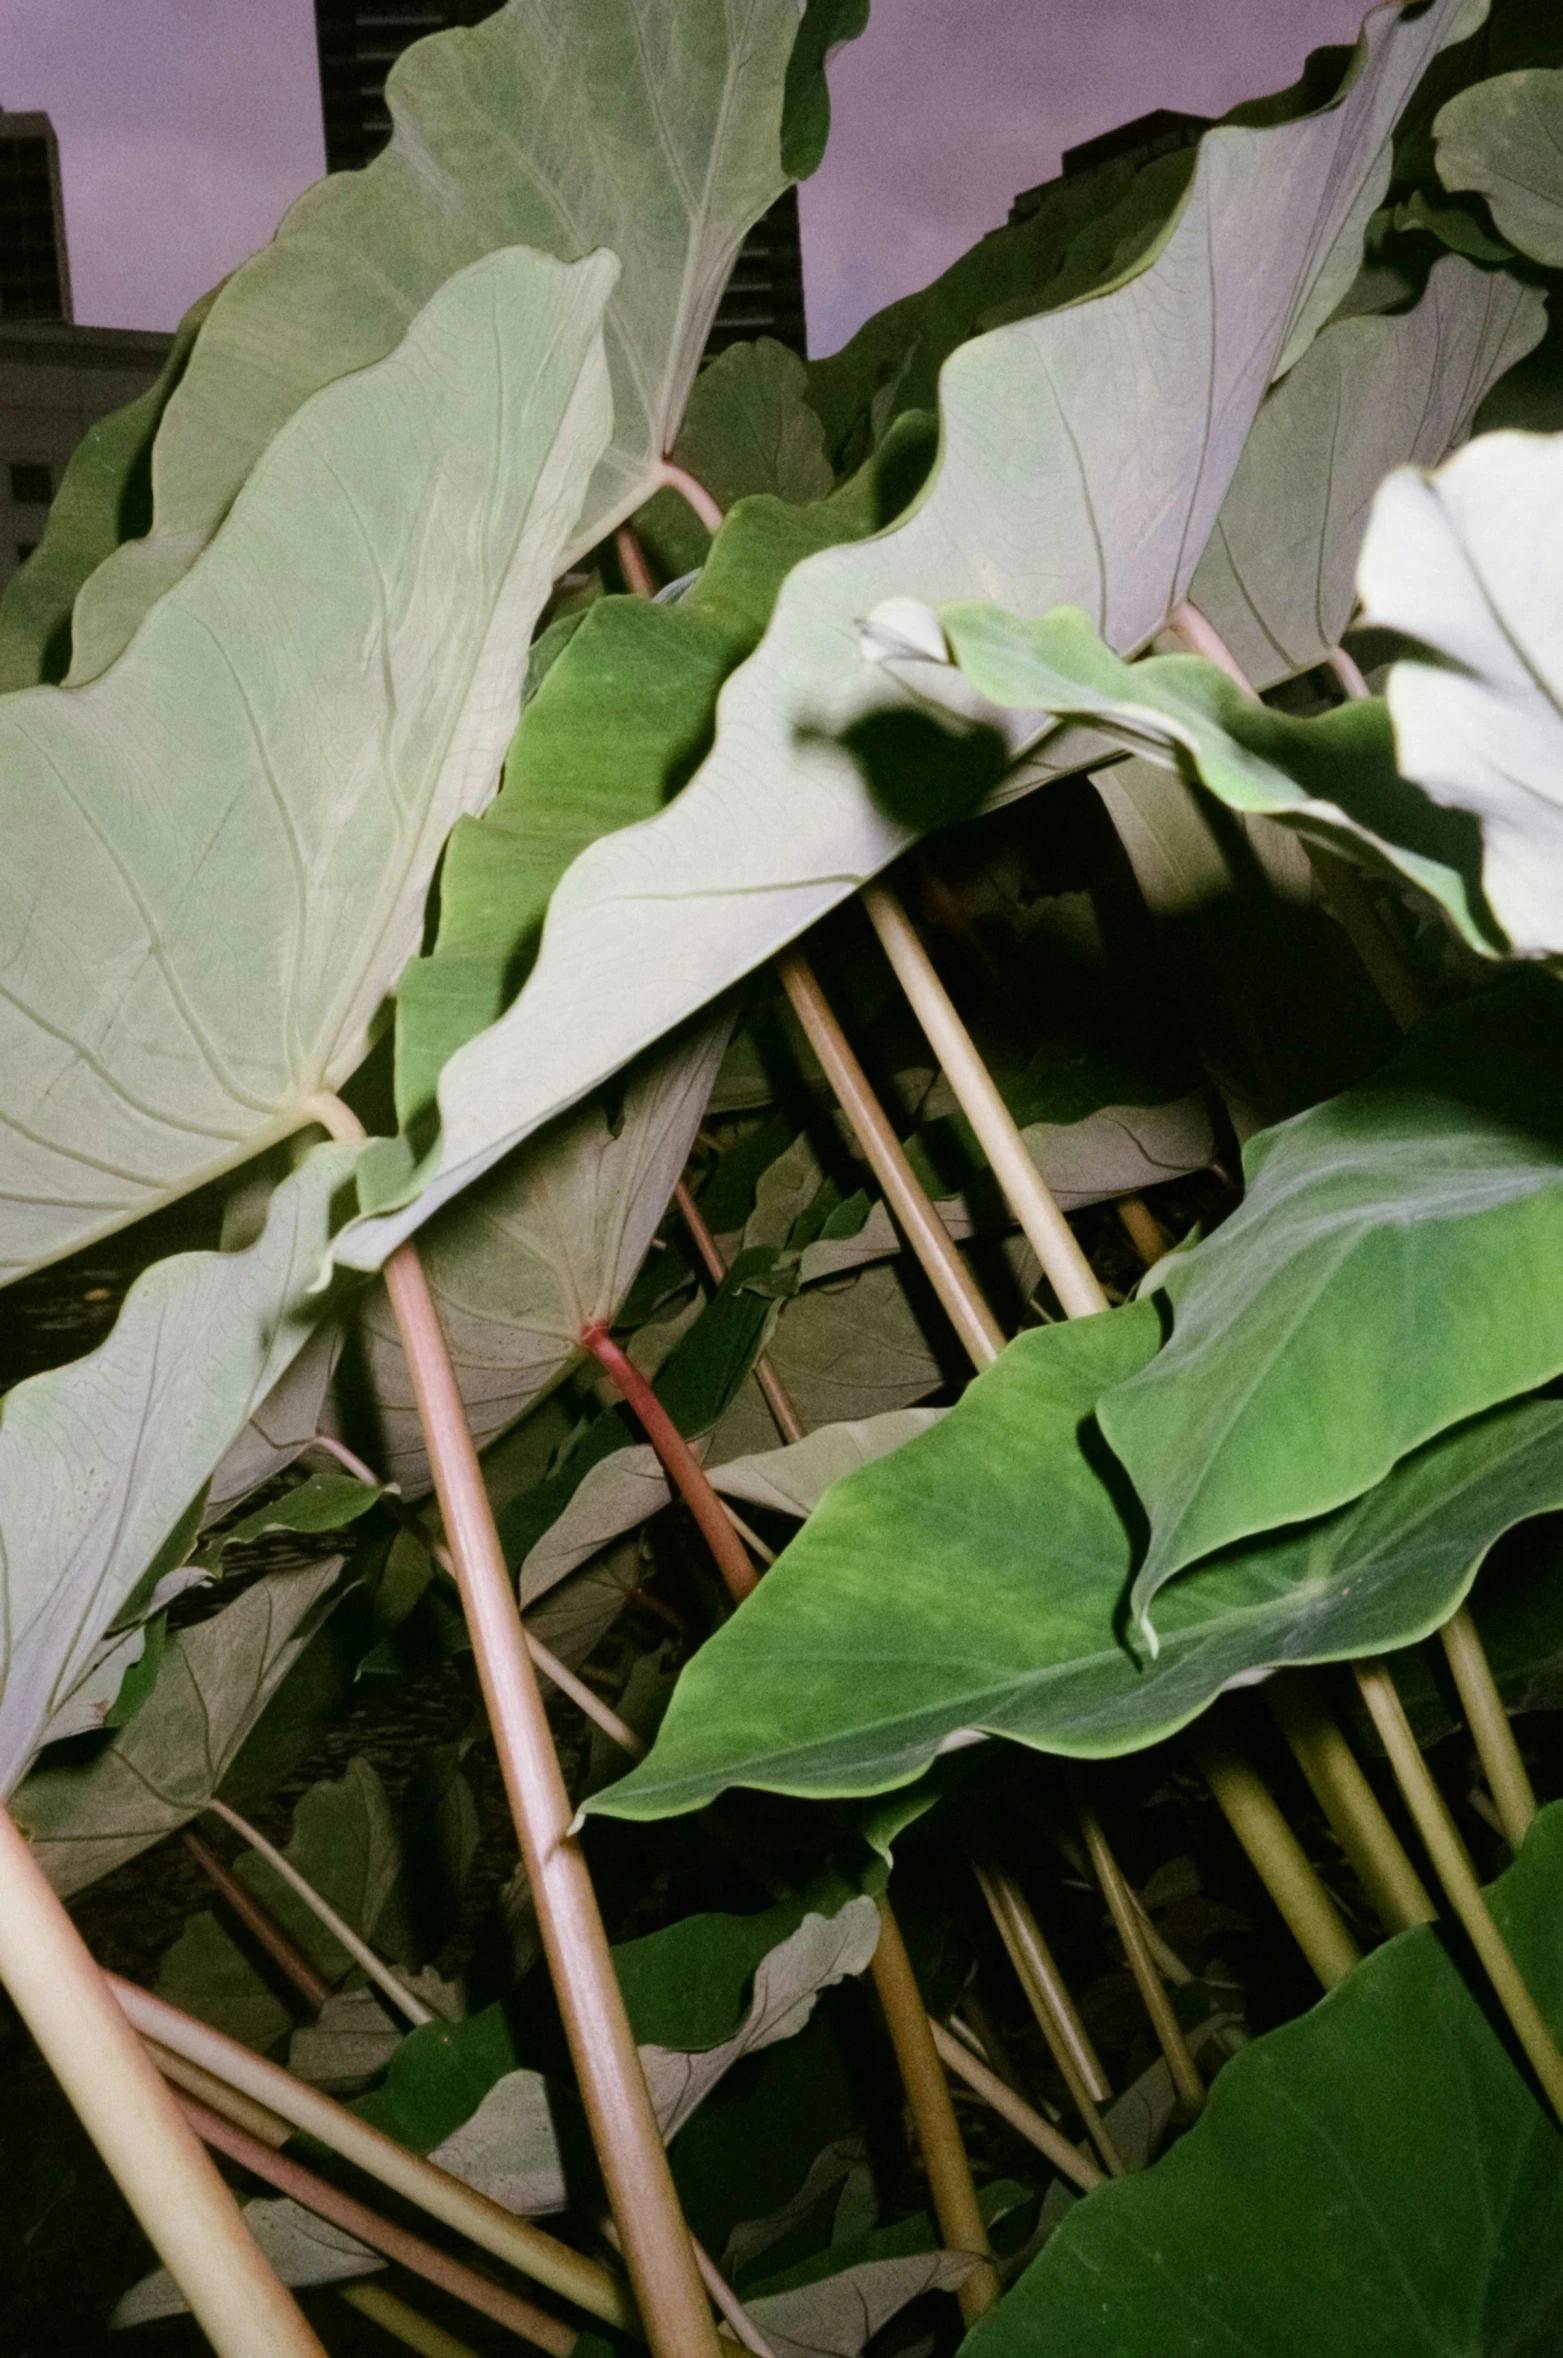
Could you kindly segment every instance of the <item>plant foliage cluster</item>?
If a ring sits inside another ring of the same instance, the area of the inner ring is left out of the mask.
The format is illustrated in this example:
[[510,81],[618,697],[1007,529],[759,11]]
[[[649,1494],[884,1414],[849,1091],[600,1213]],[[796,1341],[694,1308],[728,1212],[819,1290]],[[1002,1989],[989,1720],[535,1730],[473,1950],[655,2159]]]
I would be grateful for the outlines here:
[[[1465,1801],[1476,1710],[1426,1643],[1468,1605],[1509,1714],[1563,1706],[1563,236],[1563,29],[1541,0],[1386,0],[1360,36],[1173,156],[1098,164],[811,364],[764,339],[697,363],[746,230],[824,152],[829,56],[867,20],[863,0],[510,1],[482,26],[421,42],[396,69],[386,154],[307,193],[267,247],[189,313],[160,384],[81,446],[36,553],[0,600],[0,1259],[16,1311],[0,1428],[0,1792],[106,1960],[513,2210],[596,2251],[604,2198],[435,1504],[431,1433],[384,1267],[414,1245],[430,1283],[524,1623],[564,1680],[549,1706],[679,2201],[776,2357],[947,2350],[1007,2354],[1545,2352],[1563,2331],[1563,2137],[1458,1941],[1395,1913],[1277,1732],[1323,1696],[1405,1830],[1351,1667],[1384,1657],[1490,1884],[1490,1907],[1543,2019],[1562,2035],[1563,1813],[1542,1809],[1512,1860]],[[1020,1876],[1083,2003],[1111,2176],[1092,2187],[954,2082],[1002,2297],[975,2302],[867,1989],[891,1885],[925,2010],[1070,2140],[1094,2126],[981,1899]],[[965,1018],[987,1084],[1111,1305],[1074,1318],[954,1064],[932,1047],[856,897],[892,867]],[[1239,1733],[1269,1767],[1355,1965],[1323,1999],[1198,1775]],[[37,2140],[2,2194],[18,2347],[72,2350],[67,2226],[94,2165],[39,2095]],[[1001,1348],[977,1375],[794,984],[806,951]],[[332,2348],[389,2348],[333,2294],[384,2267],[365,2244],[245,2180],[249,2224]],[[735,1611],[648,1426],[602,1374],[616,1346],[766,1568]],[[1195,2120],[1142,2013],[1089,1828],[1107,1821],[1209,2107]],[[179,2287],[123,2229],[79,2302],[147,2348],[190,2349]],[[227,1884],[137,1916],[198,1820]],[[308,2006],[233,1908],[237,1887],[318,1985]],[[630,2340],[586,2318],[581,2357]]]

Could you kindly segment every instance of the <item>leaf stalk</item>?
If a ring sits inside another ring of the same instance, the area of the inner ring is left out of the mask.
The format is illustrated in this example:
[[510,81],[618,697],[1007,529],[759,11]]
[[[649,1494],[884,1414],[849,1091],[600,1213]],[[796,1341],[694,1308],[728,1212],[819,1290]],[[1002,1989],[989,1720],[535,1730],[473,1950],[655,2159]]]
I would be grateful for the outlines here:
[[1354,1664],[1358,1686],[1369,1709],[1408,1808],[1452,1908],[1476,1952],[1497,1997],[1555,2115],[1563,2123],[1563,2057],[1493,1917],[1458,1832],[1415,1739],[1387,1664],[1380,1657]]
[[1249,1756],[1234,1734],[1208,1716],[1187,1731],[1190,1747],[1209,1788],[1322,1986],[1328,1991],[1342,1981],[1360,1960],[1360,1953],[1336,1907]]
[[0,1980],[219,2358],[326,2358],[322,2346],[245,2226],[232,2197],[110,1993],[104,1978],[9,1813],[0,1806]]

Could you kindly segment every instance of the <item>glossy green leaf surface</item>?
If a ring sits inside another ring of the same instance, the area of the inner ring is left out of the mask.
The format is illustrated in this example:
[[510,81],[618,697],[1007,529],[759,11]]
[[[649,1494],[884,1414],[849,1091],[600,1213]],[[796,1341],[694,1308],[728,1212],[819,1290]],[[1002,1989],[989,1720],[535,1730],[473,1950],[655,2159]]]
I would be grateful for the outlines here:
[[0,1411],[0,1582],[6,1643],[0,1661],[0,1792],[13,1788],[60,1710],[92,1667],[103,1641],[159,1571],[159,1551],[187,1518],[218,1458],[309,1336],[328,1305],[312,1291],[327,1253],[333,1202],[353,1166],[349,1149],[319,1148],[275,1193],[262,1237],[242,1253],[185,1253],[158,1262],[135,1283],[108,1340],[88,1357],[15,1386]]
[[1368,1490],[1409,1450],[1460,1421],[1549,1380],[1563,1367],[1563,1147],[1554,1109],[1563,1038],[1563,1000],[1546,984],[1523,983],[1492,991],[1425,1022],[1379,1078],[1262,1135],[1245,1150],[1246,1200],[1214,1236],[1158,1271],[1172,1335],[1150,1366],[1103,1400],[1100,1423],[1144,1505],[1151,1532],[1133,1595],[1140,1616],[1173,1573],[1237,1539],[1326,1511]]
[[[556,571],[639,504],[678,423],[730,266],[749,227],[782,192],[789,175],[781,160],[784,89],[800,25],[796,0],[687,0],[674,17],[644,0],[595,0],[589,9],[560,9],[549,0],[513,0],[482,22],[414,44],[389,75],[392,141],[364,170],[332,175],[297,200],[274,239],[223,287],[160,427],[153,459],[153,530],[116,553],[91,581],[76,610],[73,682],[97,677],[212,536],[262,453],[311,395],[391,353],[419,311],[453,277],[498,248],[528,247],[566,262],[612,252],[623,266],[604,320],[614,422],[584,507],[565,521]],[[824,106],[822,55],[801,64],[794,105]],[[525,335],[529,293],[513,290],[514,325]],[[815,0],[808,17],[836,12]]]
[[[1169,2358],[1310,2358],[1327,2348],[1334,2358],[1443,2358],[1456,2350],[1491,2358],[1550,2350],[1563,2327],[1563,2139],[1474,1992],[1432,1929],[1415,1929],[1387,1943],[1309,2013],[1249,2046],[1222,2070],[1203,2118],[1161,2162],[1078,2203],[1018,2285],[967,2339],[972,2358],[1122,2358],[1152,2346]],[[1488,1892],[1492,1909],[1555,2034],[1563,2027],[1563,1974],[1555,1928],[1563,1886],[1563,1812],[1554,1806],[1537,1821],[1517,1862]]]
[[[669,810],[591,846],[554,892],[539,964],[506,1016],[452,1057],[440,1081],[441,1146],[414,1207],[359,1222],[341,1249],[358,1264],[375,1265],[403,1234],[537,1125],[844,899],[933,819],[958,815],[943,742],[936,760],[914,714],[920,761],[908,761],[903,691],[859,661],[860,619],[890,591],[942,600],[1000,590],[1031,611],[1071,597],[1087,605],[1111,645],[1131,649],[1155,632],[1191,577],[1270,376],[1308,324],[1341,242],[1357,238],[1387,174],[1389,128],[1414,78],[1459,22],[1458,0],[1437,0],[1412,16],[1387,8],[1370,17],[1358,66],[1339,102],[1319,114],[1264,130],[1225,128],[1207,135],[1180,219],[1150,267],[1100,300],[1001,328],[961,348],[944,368],[939,469],[908,522],[857,549],[829,551],[793,569],[762,643],[722,690],[713,752]],[[996,740],[967,741],[962,774],[967,801],[996,782]]]
[[1563,949],[1563,611],[1563,437],[1503,433],[1482,437],[1430,477],[1398,472],[1378,492],[1359,575],[1368,621],[1405,633],[1428,651],[1395,663],[1386,690],[1400,768],[1439,807],[1480,826],[1482,883],[1494,915],[1516,954],[1537,958]]
[[1374,492],[1392,467],[1437,465],[1466,434],[1490,386],[1541,340],[1547,311],[1541,290],[1451,256],[1434,267],[1421,300],[1408,312],[1344,320],[1326,330],[1262,403],[1188,595],[1219,633],[1253,685],[1261,690],[1326,658],[1343,638],[1356,602],[1356,566]]
[[977,604],[946,607],[935,617],[907,599],[893,599],[872,615],[864,644],[890,667],[925,684],[942,667],[912,652],[910,632],[928,632],[931,647],[942,632],[964,677],[994,704],[1090,721],[1123,746],[1169,764],[1191,760],[1204,783],[1236,810],[1280,818],[1328,842],[1387,858],[1448,908],[1471,947],[1490,949],[1494,941],[1482,900],[1473,828],[1456,815],[1441,812],[1398,775],[1387,711],[1375,698],[1350,702],[1305,721],[1254,702],[1217,666],[1193,655],[1154,656],[1126,665],[1105,646],[1085,615],[1065,607],[1031,623]]
[[444,287],[390,358],[323,391],[279,433],[214,544],[149,618],[122,662],[84,689],[28,689],[0,703],[0,803],[7,845],[0,913],[9,958],[0,1043],[7,1076],[7,1128],[0,1160],[0,1274],[19,1275],[123,1225],[308,1123],[310,1099],[354,1070],[381,1021],[384,995],[419,938],[429,875],[454,817],[487,802],[514,714],[527,639],[610,423],[599,324],[615,265],[603,258],[568,267],[517,249],[480,262]]
[[67,1897],[167,1835],[203,1810],[220,1788],[245,1738],[313,1635],[342,1563],[338,1557],[306,1570],[264,1574],[215,1616],[178,1633],[169,1641],[149,1699],[109,1746],[84,1765],[39,1766],[18,1788],[11,1804],[53,1886]]
[[1251,1544],[1185,1575],[1158,1598],[1155,1660],[1124,1620],[1139,1517],[1093,1421],[1104,1394],[1147,1364],[1157,1344],[1155,1312],[1147,1304],[1019,1337],[936,1427],[833,1488],[753,1596],[685,1670],[648,1761],[587,1806],[605,1814],[648,1819],[699,1806],[728,1783],[820,1796],[878,1792],[914,1778],[950,1739],[972,1729],[1082,1758],[1134,1751],[1188,1724],[1225,1684],[1279,1665],[1337,1659],[1411,1643],[1447,1619],[1502,1530],[1563,1500],[1563,1409],[1544,1403],[1505,1410],[1409,1457],[1364,1501],[1280,1539]]
[[1474,189],[1485,197],[1501,233],[1525,254],[1552,268],[1563,266],[1563,70],[1537,67],[1490,78],[1461,93],[1443,108],[1434,122],[1439,176],[1450,189]]

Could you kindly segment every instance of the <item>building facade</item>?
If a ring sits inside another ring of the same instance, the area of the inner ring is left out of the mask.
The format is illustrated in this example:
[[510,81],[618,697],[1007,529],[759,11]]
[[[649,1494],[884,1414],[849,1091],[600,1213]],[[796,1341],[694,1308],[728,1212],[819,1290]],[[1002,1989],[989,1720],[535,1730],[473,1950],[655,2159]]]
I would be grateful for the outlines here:
[[[385,80],[394,61],[417,39],[454,26],[475,24],[494,12],[500,0],[315,0],[323,121],[328,168],[334,171],[361,167],[380,151],[390,136],[391,121],[385,98]],[[707,349],[712,356],[740,340],[768,334],[802,354],[805,349],[804,297],[796,190],[790,188],[749,234],[725,292]],[[589,5],[591,0],[560,0],[561,5]]]
[[72,452],[90,425],[143,394],[163,366],[173,338],[145,331],[84,327],[58,321],[0,319],[0,589],[40,539],[50,504]]
[[57,140],[49,117],[42,113],[9,113],[0,106],[0,322],[19,320],[70,321],[72,313]]
[[144,393],[160,370],[171,345],[170,336],[139,331],[79,327],[73,323],[58,151],[48,115],[0,111],[0,589],[36,545],[66,464],[88,426]]

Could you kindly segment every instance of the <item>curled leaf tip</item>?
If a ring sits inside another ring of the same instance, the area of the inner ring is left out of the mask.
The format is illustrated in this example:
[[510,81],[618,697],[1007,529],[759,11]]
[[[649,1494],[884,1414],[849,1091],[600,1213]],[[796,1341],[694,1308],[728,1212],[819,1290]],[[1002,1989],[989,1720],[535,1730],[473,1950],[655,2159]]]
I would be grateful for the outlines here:
[[948,664],[952,659],[943,628],[935,612],[922,601],[901,594],[883,600],[874,608],[860,628],[859,649],[865,661],[880,663],[912,659]]

